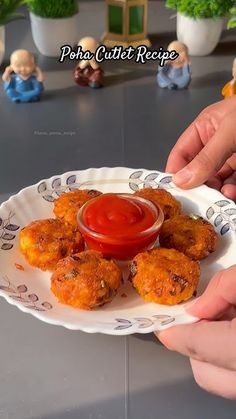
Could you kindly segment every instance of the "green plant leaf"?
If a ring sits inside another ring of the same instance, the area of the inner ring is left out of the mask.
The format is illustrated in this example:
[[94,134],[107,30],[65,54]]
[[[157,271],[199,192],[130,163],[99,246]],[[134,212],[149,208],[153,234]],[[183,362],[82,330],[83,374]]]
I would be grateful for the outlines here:
[[24,15],[19,13],[16,13],[16,9],[26,1],[24,0],[0,0],[0,25],[4,25],[9,22],[14,20],[17,19],[24,17]]
[[227,28],[230,29],[235,28],[236,26],[236,17],[231,19],[230,19],[227,25]]
[[68,17],[72,16],[78,12],[78,0],[25,0],[31,12],[38,16],[50,18],[59,18]]
[[4,19],[2,21],[0,18],[0,25],[5,25],[10,22],[16,20],[20,19],[24,19],[25,18],[24,14],[20,13],[14,13],[8,16]]
[[170,8],[175,9],[179,12],[190,17],[195,18],[214,18],[226,16],[235,4],[235,0],[166,0],[166,6]]

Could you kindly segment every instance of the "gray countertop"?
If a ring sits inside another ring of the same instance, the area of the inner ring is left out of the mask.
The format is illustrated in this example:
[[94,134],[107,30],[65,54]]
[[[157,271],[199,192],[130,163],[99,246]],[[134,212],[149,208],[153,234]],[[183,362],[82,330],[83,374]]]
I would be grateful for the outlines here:
[[[192,57],[193,79],[189,90],[180,92],[164,91],[158,88],[155,80],[157,65],[154,61],[144,65],[129,63],[106,63],[104,67],[106,74],[106,87],[96,91],[74,85],[72,74],[74,63],[66,62],[62,65],[55,59],[44,58],[37,53],[32,40],[29,19],[8,24],[6,36],[6,65],[12,50],[24,47],[36,52],[38,62],[45,73],[45,95],[40,103],[29,105],[17,105],[10,102],[0,88],[0,116],[1,124],[0,147],[1,158],[0,173],[0,202],[24,187],[50,176],[71,170],[105,166],[122,166],[164,170],[166,157],[181,132],[201,109],[209,104],[221,99],[220,91],[225,82],[230,79],[232,63],[235,52],[235,31],[224,32],[221,43],[210,57]],[[167,351],[152,334],[119,337],[70,331],[61,327],[51,326],[21,312],[0,298],[0,360],[0,419],[206,419],[235,419],[235,403],[208,394],[197,387],[193,380],[188,360],[178,354]],[[168,20],[172,13],[164,8],[164,3],[149,1],[149,31],[154,47],[165,46],[174,38],[175,19]],[[99,38],[104,30],[105,14],[105,2],[86,2],[80,4],[80,31],[81,37],[89,34]]]

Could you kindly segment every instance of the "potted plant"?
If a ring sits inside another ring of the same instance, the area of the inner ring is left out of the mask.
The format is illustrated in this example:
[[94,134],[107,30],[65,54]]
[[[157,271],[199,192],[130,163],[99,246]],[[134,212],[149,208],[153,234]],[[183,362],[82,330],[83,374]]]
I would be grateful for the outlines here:
[[24,15],[16,12],[17,7],[23,3],[23,1],[21,0],[2,0],[4,1],[0,1],[0,66],[4,58],[5,50],[5,25],[10,22],[19,18],[25,17],[24,16]]
[[223,18],[228,14],[234,3],[234,0],[167,0],[166,3],[167,7],[177,9],[177,36],[178,40],[184,43],[188,46],[190,55],[208,55],[213,51],[219,41],[223,27]]
[[42,54],[46,56],[56,57],[60,55],[60,49],[62,45],[71,45],[73,46],[78,43],[78,4],[77,0],[26,0],[30,11],[30,15],[32,34],[35,45]]

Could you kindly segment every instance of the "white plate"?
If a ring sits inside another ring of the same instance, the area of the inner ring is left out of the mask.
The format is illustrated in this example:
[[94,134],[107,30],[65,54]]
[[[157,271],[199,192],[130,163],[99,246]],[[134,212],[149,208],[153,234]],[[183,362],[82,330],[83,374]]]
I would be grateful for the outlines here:
[[[53,216],[53,201],[60,193],[78,188],[91,188],[100,190],[104,192],[131,192],[144,187],[163,187],[167,189],[182,202],[185,211],[201,215],[214,225],[220,236],[220,244],[217,251],[201,263],[201,276],[198,294],[202,293],[213,274],[222,268],[226,268],[235,263],[236,205],[218,192],[205,186],[200,187],[187,191],[181,190],[174,186],[169,175],[155,171],[151,171],[143,169],[117,168],[102,168],[70,172],[41,181],[37,184],[24,189],[1,205],[0,210],[0,293],[9,303],[47,323],[64,326],[69,329],[80,330],[91,333],[98,332],[117,335],[125,335],[135,333],[146,333],[172,326],[176,324],[190,323],[198,320],[185,313],[184,303],[173,307],[144,302],[126,280],[115,298],[111,303],[93,311],[85,311],[77,309],[58,303],[56,299],[50,290],[50,273],[44,272],[30,266],[20,254],[18,246],[18,236],[20,229],[35,219],[41,219]],[[15,263],[24,266],[24,271],[17,269]]]

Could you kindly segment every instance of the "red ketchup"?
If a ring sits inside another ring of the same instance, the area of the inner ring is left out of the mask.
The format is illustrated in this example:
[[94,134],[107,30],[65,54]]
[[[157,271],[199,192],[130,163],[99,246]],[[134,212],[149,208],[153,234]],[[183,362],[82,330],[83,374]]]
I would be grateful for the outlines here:
[[78,219],[80,230],[89,248],[100,251],[106,256],[122,260],[130,259],[140,252],[149,248],[154,244],[163,221],[163,213],[154,204],[147,200],[130,194],[102,194],[86,203],[80,211]]

